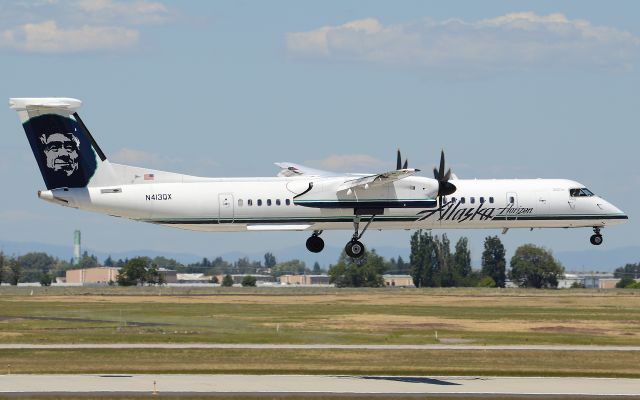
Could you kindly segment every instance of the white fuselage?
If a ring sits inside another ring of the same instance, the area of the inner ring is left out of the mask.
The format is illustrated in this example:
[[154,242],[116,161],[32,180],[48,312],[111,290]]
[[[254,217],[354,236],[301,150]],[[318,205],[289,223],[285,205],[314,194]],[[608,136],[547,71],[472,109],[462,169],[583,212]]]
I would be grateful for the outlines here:
[[[598,196],[572,196],[569,190],[585,187],[575,181],[550,179],[481,180],[451,180],[457,189],[453,195],[446,196],[442,205],[436,204],[435,199],[424,194],[433,179],[418,177],[410,177],[395,182],[380,193],[362,188],[350,193],[352,206],[341,208],[322,208],[300,205],[295,198],[313,181],[316,187],[345,177],[276,177],[272,178],[202,178],[166,183],[153,181],[119,185],[43,191],[38,194],[43,199],[71,207],[183,229],[206,231],[247,231],[302,230],[317,231],[337,229],[353,229],[354,211],[359,202],[372,198],[396,201],[396,207],[383,208],[383,213],[375,216],[370,229],[506,228],[602,227],[623,222],[628,218],[622,211]],[[420,201],[433,201],[435,206],[419,208]],[[371,217],[363,215],[363,221]]]

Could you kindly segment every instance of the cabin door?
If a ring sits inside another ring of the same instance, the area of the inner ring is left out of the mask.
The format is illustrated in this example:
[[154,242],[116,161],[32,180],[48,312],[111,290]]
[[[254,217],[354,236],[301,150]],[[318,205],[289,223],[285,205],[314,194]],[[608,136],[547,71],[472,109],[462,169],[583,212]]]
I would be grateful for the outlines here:
[[219,214],[218,223],[232,223],[234,220],[234,199],[232,193],[223,193],[219,195]]

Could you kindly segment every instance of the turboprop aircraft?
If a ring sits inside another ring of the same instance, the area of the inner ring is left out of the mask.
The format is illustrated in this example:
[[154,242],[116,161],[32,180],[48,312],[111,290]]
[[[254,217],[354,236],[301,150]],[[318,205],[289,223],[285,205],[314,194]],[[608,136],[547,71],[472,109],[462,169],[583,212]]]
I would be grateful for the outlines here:
[[47,189],[37,192],[41,199],[60,205],[177,228],[204,231],[309,231],[306,248],[312,252],[321,252],[325,245],[321,235],[324,230],[354,230],[345,248],[347,254],[354,258],[363,256],[365,248],[360,240],[367,229],[420,229],[487,228],[507,230],[511,228],[568,228],[591,227],[594,233],[589,239],[594,246],[602,244],[601,228],[623,222],[629,218],[622,211],[577,182],[563,179],[458,179],[445,165],[444,151],[432,178],[417,176],[418,169],[409,168],[398,151],[396,169],[380,173],[364,174],[341,174],[323,171],[285,162],[276,164],[280,169],[278,176],[250,178],[206,178],[110,163],[76,111],[82,102],[71,98],[12,98],[9,106],[18,113]]

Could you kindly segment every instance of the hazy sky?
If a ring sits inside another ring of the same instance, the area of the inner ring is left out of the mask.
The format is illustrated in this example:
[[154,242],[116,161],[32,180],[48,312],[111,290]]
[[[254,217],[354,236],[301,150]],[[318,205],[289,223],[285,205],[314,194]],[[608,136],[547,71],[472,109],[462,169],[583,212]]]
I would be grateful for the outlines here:
[[[200,1],[196,2],[83,0],[0,2],[0,91],[5,97],[66,96],[84,101],[80,114],[110,160],[204,176],[271,176],[278,173],[273,161],[290,161],[338,171],[378,172],[395,167],[395,148],[400,147],[413,166],[430,172],[443,147],[454,171],[460,178],[568,178],[578,180],[629,214],[629,224],[605,230],[602,249],[640,245],[635,222],[640,216],[640,180],[638,124],[640,117],[640,4],[634,1],[444,1]],[[227,251],[263,251],[304,244],[307,233],[200,233],[177,230],[63,208],[36,199],[36,191],[45,187],[14,111],[0,107],[0,178],[2,182],[0,240],[71,244],[73,229],[81,229],[85,246],[102,250],[154,249],[214,256]],[[557,251],[589,249],[590,229],[513,231],[502,237],[509,249],[528,241]],[[371,232],[364,237],[367,246],[406,246],[410,231]],[[449,231],[454,241],[461,234],[470,236],[473,251],[480,252],[483,237],[499,231]],[[352,233],[341,231],[324,234],[329,245],[342,246]]]

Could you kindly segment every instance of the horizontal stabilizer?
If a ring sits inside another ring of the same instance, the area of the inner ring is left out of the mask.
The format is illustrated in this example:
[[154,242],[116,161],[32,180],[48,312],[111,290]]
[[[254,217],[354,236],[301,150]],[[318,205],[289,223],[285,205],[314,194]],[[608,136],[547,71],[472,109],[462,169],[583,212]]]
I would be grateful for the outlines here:
[[30,109],[46,108],[50,108],[64,110],[68,110],[70,114],[81,106],[82,102],[79,100],[71,98],[11,98],[9,101],[10,108],[19,111]]

